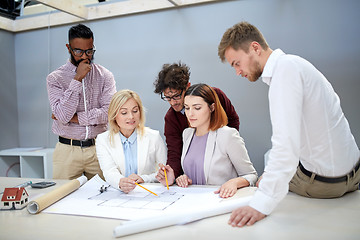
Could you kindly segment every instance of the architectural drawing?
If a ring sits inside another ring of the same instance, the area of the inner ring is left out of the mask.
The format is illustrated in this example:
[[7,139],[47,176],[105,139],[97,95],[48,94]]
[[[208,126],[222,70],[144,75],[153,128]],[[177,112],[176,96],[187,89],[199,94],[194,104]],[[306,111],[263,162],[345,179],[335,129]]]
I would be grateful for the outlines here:
[[102,201],[96,205],[99,205],[97,206],[115,207],[132,208],[141,209],[164,210],[171,205],[184,196],[183,194],[180,194],[174,191],[164,191],[158,194],[158,196],[154,196],[153,194],[144,192],[144,193],[131,194],[126,194],[122,192],[118,191],[107,191],[88,198],[91,200]]
[[145,187],[159,196],[156,196],[137,186],[134,190],[127,194],[117,189],[111,187],[99,177],[95,176],[84,184],[78,189],[42,211],[43,213],[62,214],[100,217],[127,220],[154,219],[155,217],[168,216],[182,216],[186,213],[188,216],[182,219],[185,221],[188,218],[192,217],[192,213],[195,213],[202,209],[207,211],[225,207],[229,204],[243,205],[247,203],[252,194],[244,198],[233,200],[226,200],[222,199],[214,192],[219,187],[201,186],[190,186],[187,188],[183,188],[176,186],[171,186],[169,190],[160,184],[141,184]]

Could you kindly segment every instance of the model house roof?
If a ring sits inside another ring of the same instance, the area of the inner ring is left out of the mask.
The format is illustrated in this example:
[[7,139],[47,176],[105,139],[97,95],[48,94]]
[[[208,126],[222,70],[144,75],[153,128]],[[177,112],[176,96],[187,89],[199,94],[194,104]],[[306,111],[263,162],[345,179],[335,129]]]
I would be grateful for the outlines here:
[[28,194],[25,189],[25,188],[21,187],[23,188],[5,188],[1,201],[5,202],[6,201],[20,201],[24,193],[27,197],[28,195]]

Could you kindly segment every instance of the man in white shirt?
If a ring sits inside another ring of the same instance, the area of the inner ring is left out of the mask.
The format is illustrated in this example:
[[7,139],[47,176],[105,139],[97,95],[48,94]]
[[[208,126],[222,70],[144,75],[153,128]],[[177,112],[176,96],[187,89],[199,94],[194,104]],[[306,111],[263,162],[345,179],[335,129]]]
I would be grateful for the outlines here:
[[268,161],[257,190],[249,205],[234,210],[229,220],[229,225],[241,227],[245,225],[251,225],[269,215],[277,205],[285,196],[289,190],[303,196],[317,198],[332,198],[339,197],[349,192],[359,189],[360,174],[359,167],[359,149],[352,134],[347,120],[342,111],[339,98],[326,78],[310,63],[301,57],[286,54],[279,49],[274,50],[270,49],[261,32],[254,26],[246,22],[240,22],[227,30],[224,34],[218,48],[219,57],[223,62],[227,61],[235,70],[237,75],[248,78],[249,81],[254,82],[261,77],[264,82],[269,85],[269,104],[273,135],[271,139],[272,143]]

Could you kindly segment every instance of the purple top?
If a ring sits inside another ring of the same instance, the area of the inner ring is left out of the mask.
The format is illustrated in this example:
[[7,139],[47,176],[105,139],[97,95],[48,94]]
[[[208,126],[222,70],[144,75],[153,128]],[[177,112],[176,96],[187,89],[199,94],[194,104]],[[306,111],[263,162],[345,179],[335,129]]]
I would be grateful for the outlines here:
[[[176,177],[180,176],[183,172],[181,161],[183,143],[182,136],[183,131],[190,126],[189,125],[186,116],[180,112],[176,112],[171,106],[165,116],[164,135],[165,135],[168,152],[167,153],[167,164],[173,168],[175,176]],[[236,112],[235,109],[230,100],[225,94],[225,93],[218,88],[212,86],[212,88],[217,94],[219,98],[221,105],[224,109],[228,118],[228,126],[239,130],[239,117]]]
[[204,171],[204,159],[206,146],[208,135],[208,133],[202,136],[196,136],[196,134],[194,134],[187,152],[184,158],[183,165],[183,169],[185,174],[191,179],[192,179],[192,184],[199,185],[206,185],[206,183]]

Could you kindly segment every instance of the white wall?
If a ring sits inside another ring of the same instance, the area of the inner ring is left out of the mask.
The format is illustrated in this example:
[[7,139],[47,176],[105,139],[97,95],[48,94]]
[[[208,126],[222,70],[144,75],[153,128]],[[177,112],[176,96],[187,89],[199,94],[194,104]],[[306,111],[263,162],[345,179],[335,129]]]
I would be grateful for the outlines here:
[[[217,55],[217,46],[225,30],[240,21],[245,20],[255,25],[261,30],[273,49],[280,48],[287,53],[298,54],[311,62],[327,77],[341,98],[343,110],[349,121],[356,139],[360,144],[360,114],[358,106],[360,99],[359,67],[360,59],[360,31],[358,25],[360,21],[360,1],[356,0],[267,0],[247,1],[229,1],[174,10],[169,10],[90,22],[85,23],[94,31],[97,51],[95,57],[96,62],[105,66],[114,73],[118,89],[129,88],[139,93],[147,110],[147,125],[163,132],[163,117],[168,108],[168,104],[162,101],[153,91],[153,83],[159,70],[164,63],[172,63],[180,60],[189,65],[191,69],[191,83],[203,82],[221,88],[232,101],[240,117],[240,133],[244,138],[251,158],[260,174],[263,170],[263,155],[271,146],[271,127],[268,108],[267,91],[268,87],[261,80],[255,83],[250,83],[245,79],[235,76],[234,70],[229,65],[221,63]],[[54,147],[58,138],[51,132],[51,121],[45,79],[48,73],[65,63],[68,57],[66,46],[69,25],[15,34],[16,92],[11,92],[11,96],[7,96],[7,101],[17,96],[19,124],[19,138],[2,129],[5,134],[0,141],[0,147],[4,146],[5,139],[14,138],[14,147],[19,142],[20,147],[34,147],[39,146]],[[0,107],[12,112],[1,100]],[[1,57],[1,65],[5,64],[8,60]],[[5,122],[1,116],[0,127]],[[10,84],[11,79],[6,79],[6,84]]]

